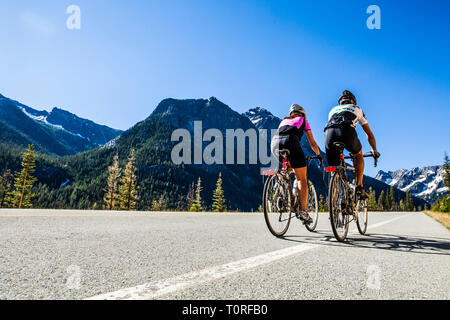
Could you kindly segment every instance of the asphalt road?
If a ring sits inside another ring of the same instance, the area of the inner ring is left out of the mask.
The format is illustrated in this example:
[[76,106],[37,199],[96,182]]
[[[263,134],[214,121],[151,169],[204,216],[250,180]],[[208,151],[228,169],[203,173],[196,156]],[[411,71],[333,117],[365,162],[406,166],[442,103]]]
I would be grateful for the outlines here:
[[450,233],[446,228],[422,213],[369,213],[369,228],[366,236],[359,235],[353,222],[350,229],[357,232],[349,235],[347,243],[337,243],[333,237],[327,214],[320,214],[317,232],[309,233],[299,221],[293,220],[286,236],[279,240],[270,234],[261,214],[126,213],[96,211],[0,210],[0,299],[272,299],[450,299]]

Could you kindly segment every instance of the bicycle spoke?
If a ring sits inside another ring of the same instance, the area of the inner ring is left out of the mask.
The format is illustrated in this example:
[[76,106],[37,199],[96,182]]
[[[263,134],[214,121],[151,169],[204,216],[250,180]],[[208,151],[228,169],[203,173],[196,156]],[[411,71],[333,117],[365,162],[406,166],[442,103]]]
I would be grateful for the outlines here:
[[339,175],[334,175],[332,183],[330,187],[331,190],[330,195],[330,212],[333,232],[335,236],[338,241],[343,241],[345,238],[348,231],[349,218],[347,214],[348,209],[346,205],[346,192],[345,181],[343,181]]
[[290,202],[289,184],[280,176],[276,175],[269,178],[266,182],[264,193],[264,214],[267,226],[273,235],[277,236],[282,236],[287,231],[291,218],[289,200]]

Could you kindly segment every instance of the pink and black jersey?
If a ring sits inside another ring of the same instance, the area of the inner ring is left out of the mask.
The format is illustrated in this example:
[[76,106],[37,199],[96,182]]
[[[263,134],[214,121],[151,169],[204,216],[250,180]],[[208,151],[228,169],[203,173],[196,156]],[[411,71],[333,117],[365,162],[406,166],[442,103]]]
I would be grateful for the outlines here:
[[281,122],[277,131],[278,136],[279,135],[293,135],[297,136],[300,140],[302,138],[304,131],[312,130],[309,124],[305,118],[303,117],[295,117],[297,118],[289,119],[285,119]]

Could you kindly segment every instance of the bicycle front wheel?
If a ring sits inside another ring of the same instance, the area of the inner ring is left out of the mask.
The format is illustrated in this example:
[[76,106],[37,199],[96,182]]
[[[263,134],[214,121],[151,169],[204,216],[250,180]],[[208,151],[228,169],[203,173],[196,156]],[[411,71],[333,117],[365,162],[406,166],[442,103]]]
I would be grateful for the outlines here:
[[349,223],[349,216],[346,211],[347,210],[346,206],[347,202],[346,195],[346,188],[345,183],[342,179],[339,173],[335,173],[332,178],[329,188],[329,205],[330,219],[333,233],[336,239],[341,242],[345,240],[348,233]]
[[306,228],[310,231],[313,232],[316,228],[318,221],[318,203],[317,194],[314,185],[311,181],[308,180],[308,194],[307,211],[312,221],[310,224],[305,224]]
[[291,196],[289,188],[290,187],[288,182],[278,175],[272,175],[267,180],[264,187],[263,204],[265,221],[269,230],[274,236],[279,237],[283,236],[287,231],[289,227],[291,218],[290,206],[291,200]]
[[356,223],[357,225],[358,230],[361,235],[365,234],[367,230],[368,220],[368,208],[367,210],[368,205],[367,200],[358,200],[357,207],[357,214],[358,214]]

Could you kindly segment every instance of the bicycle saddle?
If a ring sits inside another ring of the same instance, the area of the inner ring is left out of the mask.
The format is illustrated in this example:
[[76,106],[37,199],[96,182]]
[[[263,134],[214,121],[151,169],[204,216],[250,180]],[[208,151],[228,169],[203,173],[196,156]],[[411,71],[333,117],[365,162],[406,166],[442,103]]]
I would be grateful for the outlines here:
[[288,149],[279,149],[281,150],[277,150],[278,156],[281,156],[283,158],[287,158],[289,156],[290,152]]
[[333,145],[335,147],[338,149],[342,150],[345,149],[346,146],[345,145],[343,142],[334,142]]

